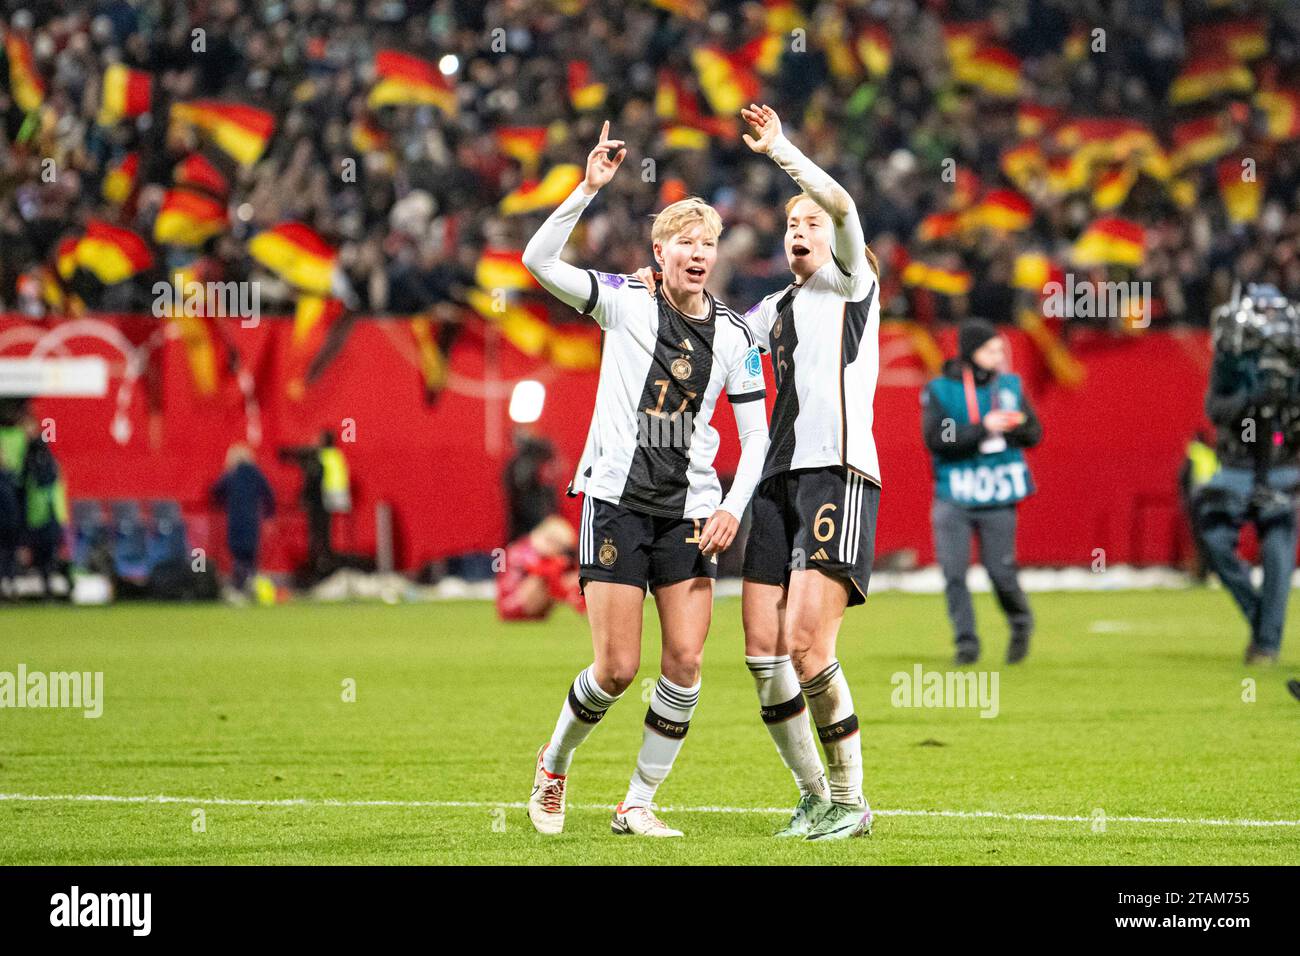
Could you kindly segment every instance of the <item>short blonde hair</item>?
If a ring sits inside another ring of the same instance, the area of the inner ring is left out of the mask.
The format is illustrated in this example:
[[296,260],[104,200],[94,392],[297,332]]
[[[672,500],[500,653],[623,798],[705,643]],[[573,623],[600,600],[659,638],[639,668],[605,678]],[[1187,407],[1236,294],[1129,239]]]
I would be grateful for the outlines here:
[[653,221],[651,236],[652,242],[661,243],[682,232],[692,225],[698,223],[703,225],[712,238],[717,239],[721,234],[723,228],[720,217],[715,209],[699,197],[690,197],[670,204],[657,214]]
[[[788,217],[796,204],[802,200],[806,199],[821,208],[814,198],[806,193],[801,193],[790,198],[785,205],[785,212]],[[879,278],[880,274],[880,270],[877,257],[868,245],[865,248],[865,253],[873,273]]]

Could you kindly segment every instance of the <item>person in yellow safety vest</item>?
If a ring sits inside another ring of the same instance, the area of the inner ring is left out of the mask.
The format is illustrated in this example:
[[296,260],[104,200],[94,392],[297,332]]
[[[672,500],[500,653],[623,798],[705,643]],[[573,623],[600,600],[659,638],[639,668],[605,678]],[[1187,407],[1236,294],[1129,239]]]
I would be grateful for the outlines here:
[[1179,477],[1180,499],[1191,533],[1196,555],[1192,573],[1197,583],[1205,583],[1208,577],[1208,556],[1200,529],[1197,522],[1195,504],[1197,495],[1219,469],[1219,459],[1212,445],[1208,444],[1200,434],[1189,440]]
[[351,509],[350,480],[348,465],[341,451],[333,445],[333,435],[326,431],[318,456],[322,470],[321,481],[322,502],[326,511],[332,513],[348,513]]

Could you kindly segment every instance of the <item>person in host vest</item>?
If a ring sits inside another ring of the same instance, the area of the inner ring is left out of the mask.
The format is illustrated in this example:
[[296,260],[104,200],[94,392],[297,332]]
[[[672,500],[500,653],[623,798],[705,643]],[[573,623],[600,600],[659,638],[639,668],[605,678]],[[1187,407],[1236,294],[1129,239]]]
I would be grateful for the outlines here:
[[929,382],[922,393],[924,440],[932,456],[935,484],[932,518],[937,559],[943,571],[948,614],[954,629],[957,665],[977,662],[981,651],[967,579],[972,535],[979,538],[980,555],[1012,632],[1006,662],[1016,664],[1027,655],[1034,621],[1026,596],[1019,583],[1015,551],[1017,504],[1035,490],[1022,449],[1036,446],[1043,432],[1017,375],[1000,371],[1006,359],[1006,344],[992,324],[977,318],[964,322],[959,331],[959,357],[946,362],[942,375]]

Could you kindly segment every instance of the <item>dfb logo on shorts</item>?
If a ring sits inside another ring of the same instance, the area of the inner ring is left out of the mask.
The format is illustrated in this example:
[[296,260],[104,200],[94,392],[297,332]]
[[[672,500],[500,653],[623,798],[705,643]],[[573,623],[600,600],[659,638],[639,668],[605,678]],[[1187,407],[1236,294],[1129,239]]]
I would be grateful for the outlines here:
[[606,539],[598,551],[598,559],[601,564],[606,567],[610,567],[616,562],[618,555],[617,549],[610,539]]

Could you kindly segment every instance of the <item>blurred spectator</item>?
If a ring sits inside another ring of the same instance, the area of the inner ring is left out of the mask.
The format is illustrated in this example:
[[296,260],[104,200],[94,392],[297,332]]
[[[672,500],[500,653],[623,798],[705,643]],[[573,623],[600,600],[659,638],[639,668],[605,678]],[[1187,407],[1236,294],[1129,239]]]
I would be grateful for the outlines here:
[[71,596],[73,582],[61,554],[65,530],[68,523],[68,508],[66,492],[53,451],[40,432],[35,419],[28,416],[25,423],[28,441],[23,470],[23,499],[25,514],[25,539],[30,552],[32,567],[41,577],[46,598],[53,596],[52,579],[56,572],[64,578],[67,596]]
[[245,444],[234,444],[228,451],[225,471],[213,486],[212,497],[225,508],[227,520],[227,541],[233,560],[233,587],[239,591],[244,591],[250,578],[257,574],[262,521],[275,513],[274,499],[267,479],[254,463],[251,449]]
[[529,533],[547,517],[556,511],[556,491],[548,482],[548,466],[554,461],[554,449],[550,442],[522,428],[517,428],[514,435],[515,452],[506,465],[503,476],[508,510],[508,540],[514,540]]
[[502,621],[544,620],[560,602],[568,603],[581,613],[586,613],[578,579],[578,567],[574,550],[577,539],[573,528],[561,517],[553,515],[540,523],[528,534],[511,543],[505,553],[504,566],[497,576],[497,611]]

